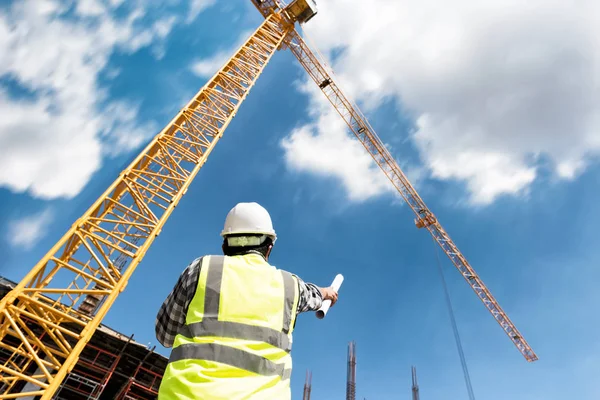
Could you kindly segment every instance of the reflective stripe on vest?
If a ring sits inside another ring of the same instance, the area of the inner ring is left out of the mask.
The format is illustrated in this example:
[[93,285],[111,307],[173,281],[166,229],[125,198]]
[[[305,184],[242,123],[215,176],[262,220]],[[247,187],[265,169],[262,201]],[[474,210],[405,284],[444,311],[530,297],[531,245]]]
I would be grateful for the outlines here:
[[[265,342],[283,350],[288,353],[292,350],[288,335],[291,328],[294,302],[296,294],[295,281],[291,274],[286,271],[279,270],[283,277],[284,293],[284,305],[283,326],[281,331],[270,328],[236,322],[219,320],[219,310],[224,263],[225,258],[221,256],[211,256],[209,263],[202,264],[202,268],[208,268],[205,288],[203,317],[201,321],[184,325],[179,334],[187,338],[200,337],[218,337]],[[283,364],[279,364],[258,355],[252,354],[240,349],[215,343],[189,343],[174,347],[168,363],[186,359],[194,359],[218,362],[266,376],[278,375],[283,379],[289,379],[292,370],[285,369]]]
[[169,361],[169,363],[186,359],[198,359],[226,364],[258,374],[267,376],[278,375],[283,379],[289,379],[291,373],[291,369],[285,369],[283,364],[278,364],[264,358],[239,349],[214,343],[207,343],[203,344],[186,344],[179,346],[172,351]]

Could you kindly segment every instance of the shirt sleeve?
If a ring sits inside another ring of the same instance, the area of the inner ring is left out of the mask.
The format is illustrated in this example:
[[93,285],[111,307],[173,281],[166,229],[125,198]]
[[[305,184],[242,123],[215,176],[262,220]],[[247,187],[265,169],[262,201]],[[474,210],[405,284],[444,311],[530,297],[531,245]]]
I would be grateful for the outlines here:
[[321,306],[323,301],[321,292],[319,288],[314,284],[310,283],[306,283],[300,278],[296,275],[293,275],[297,278],[299,290],[299,299],[297,309],[297,314],[309,311],[317,311]]
[[157,315],[155,326],[155,333],[158,341],[165,347],[172,347],[176,336],[179,332],[181,327],[185,324],[188,307],[195,294],[198,282],[202,257],[195,260],[183,271],[173,289],[163,303]]

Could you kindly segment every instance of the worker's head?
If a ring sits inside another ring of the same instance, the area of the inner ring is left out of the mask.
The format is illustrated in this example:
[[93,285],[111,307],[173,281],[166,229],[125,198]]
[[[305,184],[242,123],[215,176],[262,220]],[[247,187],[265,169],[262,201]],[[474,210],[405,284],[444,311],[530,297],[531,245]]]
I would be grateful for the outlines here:
[[260,253],[267,259],[276,240],[276,234],[273,227],[271,218],[267,210],[258,204],[254,203],[239,203],[229,211],[225,221],[224,228],[220,235],[224,238],[222,249],[225,255],[231,256],[235,255],[246,254],[252,251],[256,251]]

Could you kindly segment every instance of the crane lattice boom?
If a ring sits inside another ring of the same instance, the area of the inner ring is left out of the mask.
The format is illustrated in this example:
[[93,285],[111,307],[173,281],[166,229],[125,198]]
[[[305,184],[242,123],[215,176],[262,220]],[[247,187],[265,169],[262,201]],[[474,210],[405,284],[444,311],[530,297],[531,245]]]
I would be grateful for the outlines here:
[[310,19],[314,14],[312,0],[294,0],[288,7],[280,0],[252,0],[265,19],[261,25],[225,64],[122,173],[116,180],[34,267],[17,286],[0,301],[0,354],[9,355],[0,359],[0,400],[39,396],[44,400],[51,399],[68,372],[73,368],[81,352],[129,279],[209,155],[276,50],[289,48],[329,100],[417,216],[417,227],[426,227],[527,360],[534,361],[537,357],[419,196],[356,105],[350,102],[294,28],[295,22]]
[[347,98],[323,65],[296,31],[292,31],[285,41],[287,45],[348,126],[416,215],[415,223],[418,228],[426,227],[434,238],[512,341],[518,349],[528,361],[534,361],[538,358],[474,270],[418,194],[386,147],[381,141],[358,107]]

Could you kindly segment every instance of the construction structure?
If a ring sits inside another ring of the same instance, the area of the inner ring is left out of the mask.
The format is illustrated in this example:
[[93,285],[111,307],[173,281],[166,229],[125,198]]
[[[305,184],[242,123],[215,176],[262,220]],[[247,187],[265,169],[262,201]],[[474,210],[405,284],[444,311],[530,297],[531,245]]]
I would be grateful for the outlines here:
[[419,393],[419,388],[418,386],[416,369],[413,365],[411,368],[412,376],[412,400],[420,400]]
[[[133,273],[213,150],[273,55],[279,50],[290,50],[307,72],[414,213],[416,226],[429,232],[527,361],[534,361],[538,358],[410,183],[390,153],[359,109],[344,93],[322,61],[309,47],[296,29],[297,25],[309,21],[318,12],[313,0],[293,0],[289,5],[281,0],[251,0],[265,19],[223,66],[154,138],[108,188],[26,275],[0,302],[0,344],[6,355],[1,364],[0,399],[34,397],[49,400],[61,387],[117,297],[125,288]],[[39,331],[32,330],[32,324],[39,327]]]
[[311,391],[312,385],[312,372],[309,370],[307,370],[305,381],[305,383],[303,393],[303,400],[310,400]]
[[[148,400],[156,398],[159,385],[168,359],[142,344],[135,342],[132,335],[128,337],[101,324],[82,351],[75,366],[67,375],[52,398],[68,400],[129,399]],[[39,334],[40,341],[45,341],[45,333],[38,323],[28,319],[24,329]],[[0,300],[17,284],[0,276]],[[4,345],[0,349],[0,364],[10,363],[11,354]],[[16,398],[20,393],[32,391],[28,382],[12,388]],[[32,375],[41,373],[38,368]]]
[[346,400],[356,400],[356,345],[354,341],[351,341],[348,346],[347,367],[347,373],[346,396]]

